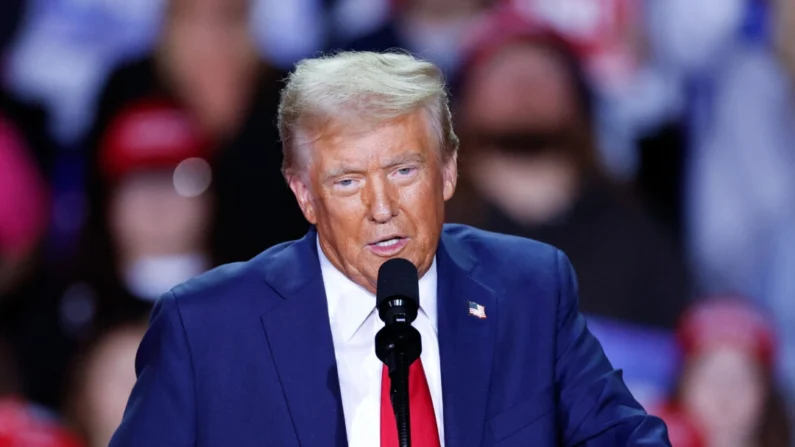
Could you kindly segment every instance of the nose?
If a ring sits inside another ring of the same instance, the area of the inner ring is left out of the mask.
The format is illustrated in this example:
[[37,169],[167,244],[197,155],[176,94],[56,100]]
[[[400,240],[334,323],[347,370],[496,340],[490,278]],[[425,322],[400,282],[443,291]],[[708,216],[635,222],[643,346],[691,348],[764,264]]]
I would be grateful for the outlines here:
[[396,216],[398,212],[397,193],[393,185],[383,176],[379,176],[368,182],[366,194],[365,195],[367,203],[368,213],[368,218],[375,223],[386,223]]

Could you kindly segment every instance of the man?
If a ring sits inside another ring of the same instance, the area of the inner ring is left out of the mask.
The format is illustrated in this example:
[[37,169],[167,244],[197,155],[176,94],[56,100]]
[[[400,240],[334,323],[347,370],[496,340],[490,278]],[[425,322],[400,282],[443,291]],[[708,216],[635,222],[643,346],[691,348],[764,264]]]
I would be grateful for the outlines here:
[[381,325],[376,314],[374,295],[380,264],[397,256],[414,262],[420,275],[420,314],[414,324],[422,335],[423,353],[410,372],[413,446],[439,446],[668,445],[663,422],[647,415],[629,393],[577,311],[576,281],[570,263],[559,250],[530,240],[488,233],[457,225],[443,226],[444,205],[456,188],[457,143],[441,73],[434,65],[405,55],[362,52],[302,61],[291,75],[283,93],[278,120],[285,154],[284,173],[312,230],[301,240],[282,244],[245,263],[226,266],[175,288],[159,301],[136,361],[138,380],[112,446],[357,446],[398,445],[387,393],[381,393],[383,367],[374,355],[374,336]]

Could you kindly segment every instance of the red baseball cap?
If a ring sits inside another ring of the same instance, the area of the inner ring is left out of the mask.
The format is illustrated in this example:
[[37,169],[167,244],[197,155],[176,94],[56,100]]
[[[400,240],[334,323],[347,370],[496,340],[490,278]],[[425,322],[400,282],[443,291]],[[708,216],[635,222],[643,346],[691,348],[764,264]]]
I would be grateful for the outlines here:
[[15,398],[0,399],[0,447],[82,447],[83,445],[75,435],[51,419],[38,412],[34,408]]
[[209,145],[198,126],[186,111],[166,99],[154,97],[133,102],[122,109],[110,122],[101,141],[99,154],[101,172],[108,180],[117,180],[134,171],[156,169],[174,169],[183,161],[192,158],[206,159],[209,155]]
[[679,327],[677,336],[684,355],[687,358],[711,349],[727,346],[747,351],[768,368],[773,366],[776,349],[776,337],[772,325],[767,316],[745,299],[734,296],[725,296],[706,300],[698,303],[686,313]]

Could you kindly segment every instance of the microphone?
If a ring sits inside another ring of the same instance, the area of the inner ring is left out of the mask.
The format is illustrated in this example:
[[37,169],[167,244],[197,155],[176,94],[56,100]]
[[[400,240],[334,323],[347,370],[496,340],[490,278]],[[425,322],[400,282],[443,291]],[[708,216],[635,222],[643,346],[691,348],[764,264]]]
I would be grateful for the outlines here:
[[377,357],[387,366],[391,383],[390,396],[397,425],[399,447],[410,447],[410,415],[408,382],[410,365],[419,358],[422,350],[420,333],[410,324],[416,319],[419,307],[419,290],[417,269],[410,261],[400,258],[394,258],[383,263],[379,270],[377,282],[376,301],[379,316],[386,325],[375,336],[375,349]]

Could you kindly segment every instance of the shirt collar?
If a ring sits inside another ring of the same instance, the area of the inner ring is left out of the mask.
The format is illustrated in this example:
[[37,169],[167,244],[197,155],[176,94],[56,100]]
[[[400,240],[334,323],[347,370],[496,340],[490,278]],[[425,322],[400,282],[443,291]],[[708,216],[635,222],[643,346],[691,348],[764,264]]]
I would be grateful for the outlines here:
[[[347,277],[331,263],[317,241],[317,251],[325,288],[332,331],[347,341],[351,339],[371,313],[375,312],[376,296]],[[420,303],[420,310],[430,321],[435,331],[437,331],[437,279],[436,258],[434,257],[431,267],[419,281]]]
[[434,256],[431,266],[425,274],[419,281],[420,305],[420,312],[425,314],[430,321],[434,330],[438,335],[437,322],[437,298],[438,284],[437,274],[436,257]]

